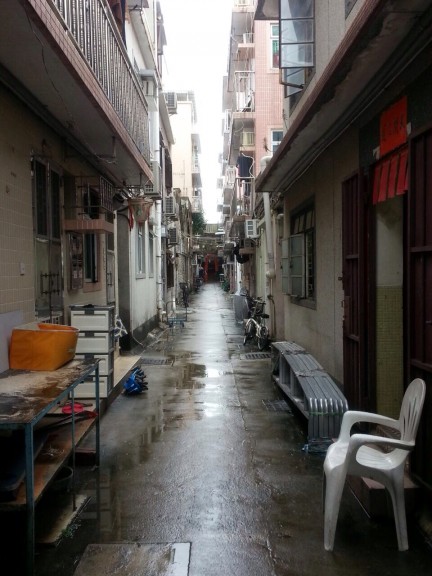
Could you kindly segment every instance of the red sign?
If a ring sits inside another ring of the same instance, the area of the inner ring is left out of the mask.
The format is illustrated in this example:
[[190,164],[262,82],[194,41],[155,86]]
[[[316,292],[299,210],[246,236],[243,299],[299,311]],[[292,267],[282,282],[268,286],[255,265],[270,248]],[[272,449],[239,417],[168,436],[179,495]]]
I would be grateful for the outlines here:
[[381,114],[380,123],[380,155],[381,157],[407,142],[407,97],[405,96]]

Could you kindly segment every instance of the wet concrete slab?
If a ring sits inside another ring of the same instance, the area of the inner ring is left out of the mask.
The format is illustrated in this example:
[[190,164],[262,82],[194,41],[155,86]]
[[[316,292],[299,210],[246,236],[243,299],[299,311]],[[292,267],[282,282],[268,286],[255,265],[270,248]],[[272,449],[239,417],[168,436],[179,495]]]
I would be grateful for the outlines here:
[[[101,462],[99,468],[80,466],[77,470],[77,488],[88,497],[88,504],[77,519],[74,528],[51,550],[37,550],[36,576],[124,574],[106,569],[103,552],[95,556],[94,571],[75,572],[90,546],[104,547],[114,545],[151,546],[155,544],[190,543],[189,576],[347,576],[373,576],[377,575],[416,576],[432,572],[432,552],[412,517],[409,521],[410,551],[398,553],[393,520],[388,518],[369,519],[348,488],[344,491],[334,553],[325,552],[323,544],[322,489],[323,453],[310,454],[306,449],[306,423],[290,404],[285,410],[283,394],[271,381],[271,358],[261,356],[249,358],[259,351],[252,345],[242,346],[242,325],[235,323],[231,297],[216,284],[206,285],[194,296],[185,326],[167,330],[141,355],[150,389],[135,397],[118,396],[101,420]],[[144,363],[145,358],[170,359],[167,363]],[[149,570],[145,574],[162,576],[164,572]],[[86,442],[91,446],[94,439],[90,435]],[[43,508],[38,506],[37,514],[43,514]]]
[[188,576],[188,572],[190,549],[190,543],[158,544],[125,543],[121,544],[95,544],[87,546],[84,554],[75,572],[75,576],[82,576],[101,575],[101,566],[103,566],[104,574],[120,574],[124,576],[147,576],[151,574],[156,574],[160,576]]

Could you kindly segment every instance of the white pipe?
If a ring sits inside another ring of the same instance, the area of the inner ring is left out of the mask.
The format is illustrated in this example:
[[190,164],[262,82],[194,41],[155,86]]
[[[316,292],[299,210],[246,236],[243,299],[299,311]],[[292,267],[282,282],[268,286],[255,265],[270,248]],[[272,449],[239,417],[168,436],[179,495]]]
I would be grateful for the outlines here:
[[[264,215],[266,236],[267,254],[267,266],[266,277],[270,280],[274,279],[276,275],[274,258],[273,241],[273,235],[271,214],[269,192],[263,192]],[[260,161],[260,168],[262,172],[265,169],[272,156],[263,156]]]

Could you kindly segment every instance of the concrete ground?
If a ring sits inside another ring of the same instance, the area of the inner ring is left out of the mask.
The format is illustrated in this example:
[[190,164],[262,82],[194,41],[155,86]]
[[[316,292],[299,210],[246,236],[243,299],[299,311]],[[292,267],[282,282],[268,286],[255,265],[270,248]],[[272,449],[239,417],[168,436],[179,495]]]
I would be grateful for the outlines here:
[[[141,351],[140,363],[147,376],[149,390],[136,397],[118,396],[101,420],[101,462],[99,470],[85,465],[78,468],[78,493],[86,502],[55,546],[38,547],[36,558],[36,576],[91,576],[95,575],[148,576],[328,576],[416,576],[432,573],[432,551],[414,521],[409,524],[410,551],[398,553],[393,518],[369,519],[347,487],[344,492],[333,554],[324,551],[321,485],[324,454],[305,451],[305,422],[293,412],[271,380],[271,363],[269,355],[244,356],[258,350],[252,345],[243,346],[242,326],[235,322],[231,297],[216,284],[206,284],[193,297],[185,326],[166,330],[158,341]],[[37,510],[38,522],[44,524],[42,503]]]

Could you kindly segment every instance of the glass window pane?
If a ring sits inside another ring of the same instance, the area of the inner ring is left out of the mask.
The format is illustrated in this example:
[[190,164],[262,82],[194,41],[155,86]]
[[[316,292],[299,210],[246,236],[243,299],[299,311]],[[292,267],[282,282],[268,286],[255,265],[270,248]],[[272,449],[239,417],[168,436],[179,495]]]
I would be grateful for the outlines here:
[[309,18],[313,17],[314,13],[314,0],[280,0],[280,13],[282,19],[289,18]]
[[303,294],[303,278],[299,277],[291,277],[291,295],[294,296],[302,296]]
[[279,40],[272,40],[272,67],[275,68],[279,68]]
[[313,52],[313,44],[285,44],[281,46],[281,68],[291,68],[310,67],[314,65]]
[[314,38],[313,20],[290,20],[281,22],[281,44],[290,43],[313,42]]
[[279,24],[271,24],[271,36],[274,37],[278,37],[279,35]]

